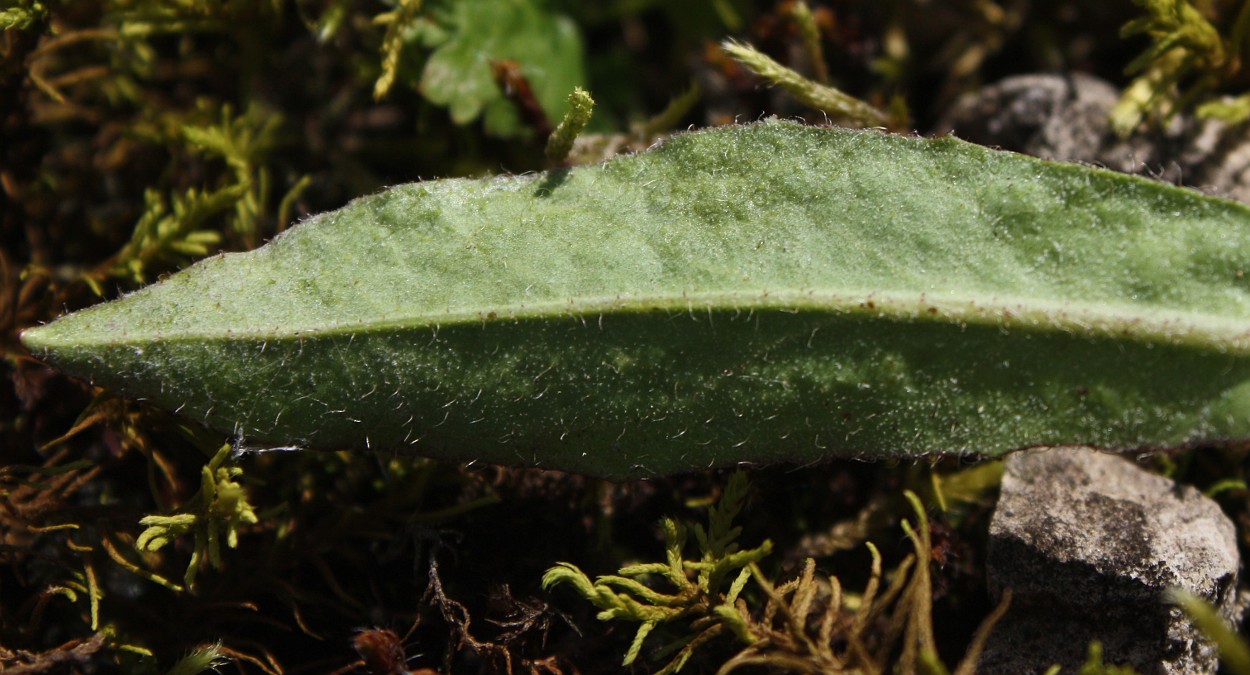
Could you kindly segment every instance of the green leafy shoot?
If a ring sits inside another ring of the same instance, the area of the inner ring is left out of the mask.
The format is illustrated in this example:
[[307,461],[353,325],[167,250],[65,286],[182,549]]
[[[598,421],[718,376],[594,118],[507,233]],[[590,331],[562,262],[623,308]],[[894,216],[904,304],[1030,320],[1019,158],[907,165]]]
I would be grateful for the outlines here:
[[1211,499],[1224,494],[1237,492],[1244,493],[1250,491],[1250,487],[1244,479],[1231,477],[1219,481],[1207,488],[1203,490],[1203,494]]
[[239,530],[244,526],[256,524],[258,519],[246,496],[243,486],[234,479],[242,474],[241,468],[224,466],[232,450],[228,444],[222,447],[209,463],[202,468],[201,489],[188,503],[185,512],[168,516],[150,515],[141,519],[139,523],[147,527],[136,542],[136,548],[145,551],[156,551],[186,534],[194,535],[194,550],[184,578],[187,589],[191,589],[199,569],[206,561],[210,567],[221,569],[224,565],[221,550],[222,540],[231,548],[237,547]]
[[[205,227],[208,221],[234,206],[244,196],[244,186],[233,185],[213,192],[201,192],[192,188],[180,196],[174,194],[171,205],[157,189],[145,190],[145,209],[134,229],[130,240],[111,261],[107,268],[107,276],[126,279],[137,284],[145,283],[154,267],[172,267],[192,259],[205,256],[221,243],[221,233]],[[94,291],[103,296],[103,289],[89,275]]]
[[663,110],[647,119],[632,123],[628,132],[623,133],[597,134],[593,133],[580,135],[576,138],[568,156],[563,163],[564,166],[577,166],[602,162],[621,154],[644,151],[663,138],[671,135],[683,119],[701,98],[701,92],[697,83],[692,83],[688,89],[670,100]]
[[865,127],[888,126],[891,121],[886,113],[833,87],[815,82],[784,66],[748,44],[729,40],[722,43],[722,48],[743,65],[773,85],[784,89],[804,105],[827,113],[833,117],[848,124]]
[[42,22],[48,13],[44,5],[36,0],[20,0],[12,6],[0,10],[0,30],[26,30]]
[[[1127,136],[1145,120],[1164,122],[1240,70],[1239,54],[1242,49],[1250,16],[1244,7],[1237,18],[1230,38],[1223,37],[1215,26],[1188,0],[1133,0],[1146,11],[1144,15],[1126,24],[1121,31],[1121,37],[1144,35],[1151,39],[1151,46],[1126,67],[1126,73],[1136,77],[1125,90],[1112,113],[1112,126],[1122,136]],[[1205,114],[1223,117],[1238,115],[1237,106],[1217,105],[1201,109]],[[1245,112],[1250,115],[1250,106],[1245,106]]]
[[700,99],[701,91],[697,83],[692,83],[689,89],[670,100],[663,110],[635,127],[632,132],[636,137],[646,139],[650,141],[660,134],[671,132]]
[[420,18],[422,0],[398,0],[395,9],[378,15],[374,20],[374,24],[387,27],[381,46],[381,73],[376,81],[373,94],[375,100],[382,100],[387,96],[395,83],[403,50],[407,43],[404,38],[405,32],[413,28]]
[[1212,100],[1200,105],[1194,110],[1199,117],[1206,118],[1220,119],[1232,124],[1236,124],[1250,118],[1250,93],[1233,98]]
[[[872,558],[871,575],[862,593],[845,593],[837,577],[816,575],[814,559],[808,559],[799,578],[777,586],[765,576],[756,563],[771,550],[771,542],[742,552],[737,542],[741,530],[732,523],[744,505],[747,489],[742,472],[733,476],[718,504],[709,509],[709,525],[692,527],[702,556],[697,562],[682,559],[687,529],[671,519],[664,519],[667,562],[633,565],[591,581],[581,570],[565,562],[548,570],[543,579],[544,589],[567,583],[600,610],[599,620],[623,620],[641,623],[623,664],[634,663],[645,639],[657,626],[683,621],[687,627],[681,637],[657,651],[661,654],[677,653],[658,673],[678,673],[697,649],[719,635],[729,634],[745,646],[716,671],[721,674],[756,665],[795,673],[888,673],[897,665],[900,672],[950,673],[937,657],[932,620],[931,546],[928,521],[922,501],[911,491],[903,493],[914,514],[914,523],[901,523],[914,549],[889,575],[883,572],[882,558],[874,544],[866,543]],[[990,631],[1010,605],[1010,592],[979,627],[954,675],[971,675]],[[742,592],[752,577],[764,593],[764,607],[754,609]],[[648,576],[659,576],[677,590],[671,594],[658,591],[640,580]]]
[[278,144],[278,138],[283,122],[281,116],[267,112],[254,105],[241,115],[235,115],[231,105],[225,104],[221,108],[218,122],[208,124],[183,126],[182,132],[190,148],[206,157],[223,159],[230,170],[233,183],[243,189],[242,195],[234,202],[234,216],[229,227],[248,249],[260,244],[259,218],[269,195],[269,172],[265,160]]
[[89,626],[92,631],[98,630],[100,625],[100,601],[104,598],[104,593],[99,584],[94,566],[90,563],[85,563],[81,572],[75,571],[59,585],[51,587],[45,591],[49,595],[59,595],[76,604],[80,599],[86,600],[89,620]]
[[199,647],[180,659],[164,675],[196,675],[210,669],[217,673],[217,667],[229,663],[229,659],[225,657],[223,645],[219,643],[214,643]]
[[794,5],[791,13],[800,30],[803,42],[804,49],[816,82],[827,87],[831,82],[820,39],[820,30],[808,4],[803,0]]
[[[254,106],[242,115],[235,115],[232,106],[224,104],[217,108],[201,103],[200,120],[206,113],[215,119],[203,122],[187,122],[182,114],[165,115],[160,124],[136,126],[135,134],[157,142],[181,142],[194,154],[223,161],[225,176],[213,181],[222,186],[214,189],[191,189],[167,197],[155,189],[146,190],[144,197],[145,205],[128,242],[111,259],[84,275],[84,280],[98,296],[106,294],[101,282],[109,278],[123,279],[135,284],[145,283],[157,272],[184,265],[223,246],[223,230],[232,234],[235,244],[249,249],[260,243],[262,214],[269,200],[270,179],[267,158],[277,145],[282,122],[280,116],[269,114]],[[307,179],[296,182],[280,206],[280,218],[286,218],[291,200],[308,187]]]
[[549,166],[554,167],[565,163],[577,137],[585,128],[592,116],[595,102],[588,92],[578,86],[568,97],[569,110],[548,139],[546,147],[546,155]]
[[[562,562],[544,573],[542,585],[547,589],[563,584],[571,585],[580,595],[600,609],[599,619],[638,622],[640,626],[623,662],[627,666],[635,661],[648,634],[662,624],[685,623],[685,636],[667,646],[668,650],[678,652],[658,673],[662,675],[680,671],[697,649],[719,635],[730,633],[748,642],[754,640],[747,627],[745,610],[738,605],[739,596],[751,576],[750,567],[772,551],[772,543],[766,540],[758,547],[742,551],[735,541],[741,530],[732,524],[744,505],[748,490],[746,475],[739,471],[731,478],[717,507],[709,509],[708,529],[696,526],[695,531],[701,552],[699,561],[684,560],[683,553],[687,537],[687,528],[667,517],[661,523],[666,542],[666,561],[626,566],[615,575],[600,576],[592,582],[579,568]],[[672,593],[661,592],[643,583],[643,579],[657,577],[673,588]]]

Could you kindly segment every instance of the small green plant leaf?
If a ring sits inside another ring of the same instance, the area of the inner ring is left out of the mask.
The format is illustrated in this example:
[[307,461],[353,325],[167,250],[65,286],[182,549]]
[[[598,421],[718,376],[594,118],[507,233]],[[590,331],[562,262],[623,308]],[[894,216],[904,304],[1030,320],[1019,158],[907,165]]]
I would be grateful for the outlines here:
[[483,115],[487,133],[505,137],[518,135],[523,128],[520,118],[495,81],[491,69],[491,61],[515,60],[533,88],[534,94],[550,119],[560,119],[566,106],[566,97],[574,88],[585,84],[581,36],[573,21],[548,7],[548,2],[516,2],[512,0],[457,0],[433,11],[435,21],[446,28],[445,38],[430,55],[421,76],[420,91],[431,102],[449,107],[452,119],[459,124],[466,124]]
[[659,475],[739,462],[810,461],[829,456],[897,457],[934,453],[999,453],[1030,445],[1080,443],[1112,448],[1161,447],[1250,436],[1250,208],[1131,176],[989,150],[949,138],[934,140],[769,122],[680,135],[648,152],[548,174],[402,185],[297,225],[257,251],[214,257],[139,292],[26,332],[22,339],[37,356],[75,373],[257,443],[324,448],[406,448],[426,456],[552,467],[616,478]]
[[0,10],[0,30],[26,30],[43,20],[49,12],[42,3],[35,0],[20,0],[14,3],[5,3],[12,5]]

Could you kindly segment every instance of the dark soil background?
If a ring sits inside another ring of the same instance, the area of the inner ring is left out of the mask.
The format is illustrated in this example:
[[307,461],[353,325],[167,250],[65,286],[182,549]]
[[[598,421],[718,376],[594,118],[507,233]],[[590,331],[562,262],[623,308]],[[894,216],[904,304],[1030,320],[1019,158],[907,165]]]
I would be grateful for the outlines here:
[[[223,547],[221,568],[203,564],[190,592],[159,583],[181,584],[194,547],[190,535],[154,553],[135,549],[144,515],[180,513],[201,487],[201,468],[228,438],[69,378],[32,359],[17,340],[22,329],[135,289],[213,252],[255,247],[293,222],[394,184],[422,179],[541,170],[545,140],[532,123],[507,136],[487,133],[479,120],[458,124],[418,86],[429,51],[416,33],[406,35],[391,93],[375,101],[388,27],[376,17],[415,4],[372,0],[269,0],[257,2],[106,0],[16,0],[0,16],[31,18],[6,28],[0,40],[0,345],[0,670],[27,673],[163,673],[193,650],[219,644],[224,673],[618,673],[635,626],[597,620],[593,608],[566,588],[541,590],[542,573],[560,560],[595,576],[634,562],[663,560],[661,517],[699,523],[728,478],[719,472],[621,484],[532,469],[464,466],[382,454],[275,453],[243,456],[234,462],[259,522],[241,528],[237,548]],[[827,68],[836,87],[876,105],[907,110],[907,129],[927,134],[958,97],[1013,74],[1086,72],[1124,86],[1126,66],[1151,43],[1118,32],[1143,10],[1130,2],[1030,2],[1026,0],[831,0],[811,2]],[[776,584],[795,577],[808,556],[850,590],[863,589],[872,562],[863,542],[875,542],[889,571],[912,549],[899,524],[911,515],[902,491],[920,493],[931,518],[934,621],[941,660],[954,667],[991,606],[983,580],[984,537],[994,498],[993,481],[963,481],[969,463],[947,460],[892,464],[834,461],[818,466],[749,467],[752,495],[740,521],[743,548],[771,539],[776,549],[760,566]],[[729,59],[718,44],[735,37],[808,74],[792,1],[533,2],[572,21],[584,41],[584,85],[598,101],[591,133],[627,133],[698,82],[702,94],[670,130],[776,115],[825,120]],[[1224,484],[1220,503],[1244,527],[1247,509],[1242,452],[1211,451],[1146,458],[1145,462],[1203,488]],[[742,646],[725,636],[701,648],[683,672],[712,672]],[[653,653],[676,637],[657,629],[630,672],[652,672],[667,661]],[[235,189],[255,206],[211,206],[188,195]],[[1218,27],[1231,23],[1235,3],[1200,3]],[[188,140],[188,125],[229,141],[216,152]],[[1231,76],[1208,95],[1240,92]],[[155,233],[128,250],[137,226]],[[443,11],[449,3],[431,2],[417,13]]]

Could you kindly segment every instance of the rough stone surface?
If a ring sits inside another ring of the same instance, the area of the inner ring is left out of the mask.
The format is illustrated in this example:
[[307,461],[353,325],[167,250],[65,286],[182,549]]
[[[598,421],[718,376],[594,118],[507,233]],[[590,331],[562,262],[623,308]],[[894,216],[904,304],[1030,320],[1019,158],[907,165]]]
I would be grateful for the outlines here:
[[1127,139],[1119,139],[1110,127],[1110,114],[1120,94],[1110,83],[1081,72],[1062,75],[1042,74],[1011,77],[960,98],[935,125],[933,133],[952,133],[965,140],[1058,161],[1085,163],[1189,186],[1217,195],[1250,203],[1250,125],[1231,126],[1217,120],[1202,120],[1190,115],[1177,115],[1165,129],[1136,133]]
[[978,672],[1011,674],[1041,672],[1055,662],[1071,673],[1083,662],[1090,640],[1103,642],[1106,663],[1130,664],[1141,673],[1214,673],[1217,663],[1215,649],[1204,641],[1186,617],[1164,599],[1168,589],[1179,587],[1203,597],[1231,621],[1237,619],[1237,582],[1240,563],[1234,526],[1215,503],[1196,490],[1145,471],[1124,458],[1084,448],[1055,448],[1017,453],[1007,460],[1000,501],[991,523],[987,570],[991,593],[997,599],[1007,587],[1014,592],[1010,610],[992,634]]

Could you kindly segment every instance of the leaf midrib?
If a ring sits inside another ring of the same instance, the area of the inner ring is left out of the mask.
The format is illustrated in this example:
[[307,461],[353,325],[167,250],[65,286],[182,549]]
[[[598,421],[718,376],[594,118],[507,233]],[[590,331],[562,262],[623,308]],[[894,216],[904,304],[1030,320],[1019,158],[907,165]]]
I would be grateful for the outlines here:
[[[241,331],[229,329],[195,332],[150,334],[107,340],[84,340],[82,333],[66,337],[77,346],[139,344],[161,341],[300,339],[475,324],[598,319],[616,315],[659,313],[670,315],[688,313],[695,317],[730,312],[767,312],[824,314],[849,318],[890,322],[924,322],[957,325],[992,326],[1035,333],[1064,333],[1092,338],[1114,338],[1197,349],[1250,357],[1250,320],[1238,320],[1225,316],[1161,309],[1142,310],[1142,305],[1120,306],[1108,303],[1055,302],[1023,297],[877,291],[858,292],[805,290],[771,292],[713,292],[655,296],[571,298],[562,302],[517,303],[474,310],[432,313],[382,321],[332,324],[322,327]],[[38,329],[27,340],[37,344],[42,330]],[[55,339],[44,344],[53,347]]]

